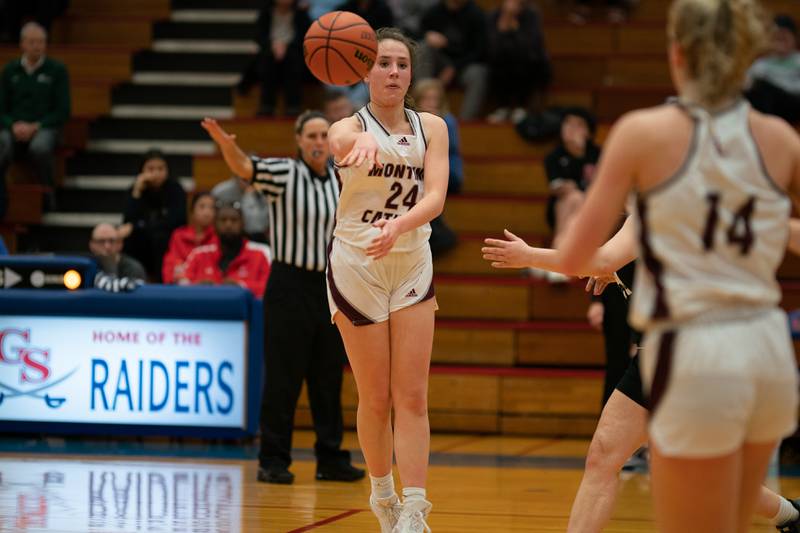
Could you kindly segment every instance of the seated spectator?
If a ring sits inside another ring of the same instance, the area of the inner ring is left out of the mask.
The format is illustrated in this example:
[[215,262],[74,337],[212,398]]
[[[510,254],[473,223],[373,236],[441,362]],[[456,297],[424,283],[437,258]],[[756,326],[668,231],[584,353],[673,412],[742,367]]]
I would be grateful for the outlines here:
[[325,96],[323,104],[323,112],[327,120],[332,124],[344,118],[352,116],[355,111],[353,104],[347,95],[341,92],[328,92]]
[[382,27],[392,27],[394,24],[394,16],[391,10],[384,0],[347,0],[336,8],[336,10],[347,11],[357,14],[366,20],[372,28],[376,30]]
[[191,252],[186,263],[185,275],[186,283],[193,284],[229,284],[238,285],[249,290],[258,298],[263,297],[270,270],[267,246],[247,241],[243,232],[243,218],[238,204],[223,204],[217,208],[215,226],[219,242],[197,248]]
[[269,225],[269,206],[264,195],[258,193],[250,182],[237,176],[232,177],[218,184],[212,189],[211,194],[218,204],[230,204],[239,203],[243,214],[244,228],[245,235],[251,240],[262,243],[267,243],[267,232]]
[[545,47],[539,12],[527,6],[524,0],[503,0],[501,6],[489,15],[489,63],[491,82],[491,91],[499,108],[488,117],[489,123],[500,123],[509,120],[516,123],[522,120],[531,106],[531,98],[535,91],[542,93],[550,80],[550,66]]
[[447,87],[456,80],[464,90],[464,98],[460,112],[460,119],[465,120],[477,119],[481,114],[487,90],[488,80],[488,68],[486,64],[487,34],[487,25],[484,13],[473,0],[441,0],[423,15],[421,27],[424,38],[416,71],[416,79],[422,79],[436,77]]
[[296,116],[301,112],[303,89],[302,84],[306,66],[303,57],[302,41],[311,23],[306,10],[299,7],[297,0],[271,0],[266,2],[259,15],[257,23],[258,32],[257,41],[260,47],[258,72],[261,80],[261,99],[258,114],[262,116],[274,116],[278,92],[282,88],[285,107],[284,116]]
[[4,215],[7,204],[5,179],[8,168],[17,154],[26,153],[43,185],[50,189],[45,196],[45,210],[55,210],[54,179],[54,153],[61,130],[70,115],[70,99],[68,74],[65,66],[60,62],[46,56],[47,33],[39,23],[29,22],[22,28],[20,41],[23,57],[11,61],[4,67],[0,81],[0,180],[0,219]]
[[775,29],[772,53],[756,61],[748,73],[748,80],[750,87],[746,94],[753,107],[762,112],[782,117],[790,123],[800,122],[800,51],[798,51],[798,29],[794,20],[789,15],[780,15],[775,18]]
[[392,10],[397,25],[408,36],[416,40],[420,40],[423,36],[421,32],[421,21],[422,17],[427,10],[437,3],[438,0],[388,0],[388,4]]
[[192,250],[200,246],[218,242],[214,229],[215,207],[215,198],[209,193],[205,192],[197,194],[192,198],[190,218],[190,223],[174,230],[171,236],[168,250],[164,256],[162,268],[162,281],[166,284],[180,283],[185,266],[185,262]]
[[573,11],[569,14],[568,19],[572,22],[576,24],[582,25],[587,23],[593,14],[592,3],[600,5],[605,8],[607,15],[607,20],[613,24],[620,24],[626,21],[631,7],[632,0],[605,0],[593,2],[590,0],[576,0],[576,5]]
[[335,10],[342,2],[342,0],[309,0],[305,3],[308,5],[308,13],[311,20],[313,21],[325,14]]
[[146,277],[145,268],[140,262],[122,252],[122,240],[117,229],[109,223],[101,223],[94,227],[89,243],[89,248],[100,269],[105,273],[120,278],[126,278],[144,281]]
[[[594,143],[595,123],[594,119],[585,109],[574,108],[566,111],[562,120],[560,142],[558,146],[546,156],[544,163],[550,190],[550,197],[547,208],[547,221],[554,232],[553,247],[557,247],[585,198],[584,192],[591,182],[600,154],[600,148]],[[565,281],[566,277],[560,274],[552,273],[547,278],[554,282]]]
[[455,117],[449,110],[443,84],[438,80],[430,78],[417,82],[414,87],[413,94],[419,111],[427,112],[440,116],[446,123],[449,141],[449,169],[448,194],[459,194],[462,188],[464,175],[463,166],[463,161],[460,151],[460,144],[458,128],[458,123]]
[[141,170],[129,192],[123,215],[124,224],[120,229],[120,234],[125,240],[124,248],[126,252],[141,262],[145,267],[150,279],[157,282],[161,281],[163,259],[173,231],[186,223],[186,194],[178,181],[169,175],[169,170],[164,154],[158,150],[150,150],[144,155]]

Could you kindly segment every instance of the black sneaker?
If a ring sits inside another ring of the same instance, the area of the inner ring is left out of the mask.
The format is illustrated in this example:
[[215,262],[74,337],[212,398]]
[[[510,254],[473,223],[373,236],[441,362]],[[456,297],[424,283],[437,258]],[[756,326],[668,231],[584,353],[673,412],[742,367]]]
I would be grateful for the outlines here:
[[318,463],[316,473],[316,479],[324,481],[332,481],[353,482],[365,478],[365,470],[353,466],[349,463],[343,462],[323,465]]
[[[777,530],[783,533],[800,533],[800,516],[798,518],[792,521],[782,525],[776,527]],[[800,498],[788,500],[792,505],[796,509],[800,512]]]
[[257,481],[261,482],[277,484],[283,484],[288,485],[293,483],[295,477],[294,474],[289,471],[288,468],[282,465],[275,464],[265,467],[259,466],[257,474]]

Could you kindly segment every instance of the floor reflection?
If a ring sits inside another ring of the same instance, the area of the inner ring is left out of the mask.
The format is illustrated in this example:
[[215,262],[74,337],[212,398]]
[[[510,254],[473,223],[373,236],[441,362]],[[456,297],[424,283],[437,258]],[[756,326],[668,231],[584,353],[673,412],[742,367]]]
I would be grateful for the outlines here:
[[239,531],[241,522],[242,488],[242,468],[238,465],[207,465],[167,462],[25,460],[0,458],[0,531],[16,530],[137,532],[144,531]]

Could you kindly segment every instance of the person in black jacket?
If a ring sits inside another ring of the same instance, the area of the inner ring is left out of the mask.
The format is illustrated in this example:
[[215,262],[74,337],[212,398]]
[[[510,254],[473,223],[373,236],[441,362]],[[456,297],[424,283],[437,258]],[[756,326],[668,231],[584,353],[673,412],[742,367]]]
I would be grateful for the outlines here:
[[139,260],[145,267],[150,278],[154,281],[161,282],[162,263],[163,257],[167,250],[170,237],[173,231],[186,223],[186,194],[179,182],[170,176],[167,162],[163,153],[158,150],[150,150],[144,155],[141,170],[129,192],[124,211],[123,225],[120,229],[120,234],[125,240],[124,251],[129,255]]
[[531,104],[531,98],[535,90],[544,90],[550,79],[550,64],[546,53],[540,15],[537,10],[525,6],[524,0],[504,0],[499,8],[489,15],[489,64],[491,75],[491,89],[498,109],[489,116],[489,121],[497,123],[510,119],[514,122],[521,120]]
[[279,89],[283,89],[285,109],[284,114],[288,116],[298,116],[302,106],[302,84],[305,72],[302,45],[303,38],[310,25],[310,21],[307,11],[299,6],[297,0],[265,0],[256,23],[257,30],[256,39],[260,48],[259,54],[245,70],[237,87],[240,93],[245,93],[257,79],[261,79],[261,96],[258,114],[262,116],[274,116]]
[[424,43],[420,50],[420,63],[414,78],[419,79],[437,77],[447,87],[455,80],[463,87],[465,92],[460,114],[461,120],[474,120],[480,116],[488,87],[488,68],[486,64],[487,34],[487,27],[485,14],[473,0],[443,0],[427,11],[422,18],[421,30],[424,36]]
[[394,24],[394,16],[390,8],[384,0],[348,0],[336,9],[342,11],[348,11],[357,14],[366,20],[372,28],[376,30],[382,27],[392,27]]

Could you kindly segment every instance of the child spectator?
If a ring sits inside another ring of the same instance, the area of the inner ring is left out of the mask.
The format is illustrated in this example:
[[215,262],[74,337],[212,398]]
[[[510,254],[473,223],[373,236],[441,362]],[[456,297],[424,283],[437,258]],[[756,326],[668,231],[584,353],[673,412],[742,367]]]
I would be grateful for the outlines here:
[[429,78],[417,82],[414,87],[413,94],[419,110],[440,116],[446,123],[449,141],[449,167],[450,171],[448,185],[448,194],[459,194],[462,188],[464,175],[463,168],[463,161],[460,151],[460,145],[458,127],[458,123],[454,115],[449,111],[443,84],[437,79]]

